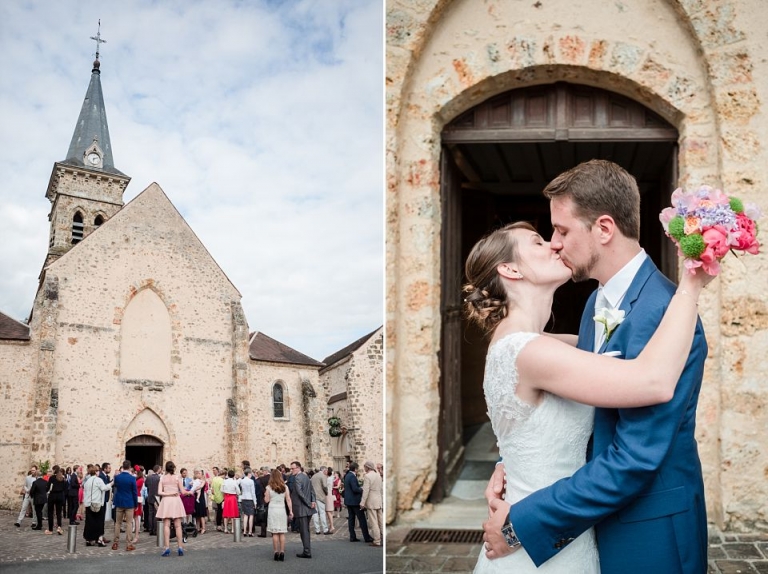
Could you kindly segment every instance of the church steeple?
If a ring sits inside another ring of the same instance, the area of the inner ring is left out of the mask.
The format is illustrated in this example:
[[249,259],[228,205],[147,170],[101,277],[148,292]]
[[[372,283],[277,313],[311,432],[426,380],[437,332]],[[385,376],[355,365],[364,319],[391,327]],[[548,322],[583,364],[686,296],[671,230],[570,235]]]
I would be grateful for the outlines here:
[[100,37],[100,20],[97,36],[90,37],[97,42],[96,56],[93,65],[90,81],[68,151],[65,159],[62,163],[70,165],[85,166],[92,169],[99,169],[113,173],[122,173],[115,169],[105,107],[100,78],[100,69],[99,50],[100,44],[107,42]]
[[69,250],[115,214],[123,205],[123,194],[131,178],[115,169],[100,78],[99,46],[106,41],[101,39],[99,22],[99,30],[93,38],[98,44],[90,81],[65,160],[55,163],[46,194],[52,205],[49,219],[51,223],[49,247],[46,266]]

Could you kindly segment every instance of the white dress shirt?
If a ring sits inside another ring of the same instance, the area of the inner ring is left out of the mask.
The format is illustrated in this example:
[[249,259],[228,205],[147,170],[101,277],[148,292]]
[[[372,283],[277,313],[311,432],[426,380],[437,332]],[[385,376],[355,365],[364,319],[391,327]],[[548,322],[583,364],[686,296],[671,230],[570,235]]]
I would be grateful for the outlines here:
[[[595,311],[601,308],[608,307],[612,309],[617,309],[621,304],[631,284],[640,268],[647,258],[646,252],[642,249],[636,255],[604,285],[601,285],[598,290],[598,295],[595,302]],[[597,352],[603,344],[605,336],[604,328],[602,324],[596,323],[595,330],[594,347],[594,351]]]

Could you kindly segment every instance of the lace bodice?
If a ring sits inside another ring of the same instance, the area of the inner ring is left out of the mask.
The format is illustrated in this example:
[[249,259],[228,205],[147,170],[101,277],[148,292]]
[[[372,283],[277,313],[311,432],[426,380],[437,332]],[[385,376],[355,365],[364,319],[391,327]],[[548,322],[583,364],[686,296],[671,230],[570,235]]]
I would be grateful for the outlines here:
[[[592,430],[594,408],[545,393],[538,405],[527,404],[517,396],[518,376],[517,359],[524,346],[540,335],[533,333],[512,333],[493,343],[487,353],[485,370],[484,391],[490,419],[506,469],[506,500],[512,504],[532,493],[572,474],[585,464],[587,443]],[[475,569],[475,574],[573,574],[599,574],[599,564],[593,531],[590,529],[537,569],[524,549],[491,562],[482,551]]]
[[571,475],[585,463],[587,443],[592,430],[594,408],[546,393],[538,405],[530,405],[521,400],[516,394],[518,382],[517,357],[526,344],[540,335],[533,333],[512,333],[495,342],[489,349],[486,360],[484,389],[489,415],[507,473],[507,501],[514,503],[534,491],[547,486],[559,479]]

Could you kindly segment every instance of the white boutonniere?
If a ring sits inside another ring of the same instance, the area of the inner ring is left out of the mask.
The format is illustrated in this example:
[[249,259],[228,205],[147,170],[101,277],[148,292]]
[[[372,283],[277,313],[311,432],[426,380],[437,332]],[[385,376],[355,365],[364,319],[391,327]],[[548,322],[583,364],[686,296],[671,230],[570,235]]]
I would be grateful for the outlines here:
[[612,334],[615,330],[623,321],[625,317],[625,311],[617,309],[602,308],[597,310],[593,319],[595,322],[603,325],[605,330],[605,341],[608,342]]

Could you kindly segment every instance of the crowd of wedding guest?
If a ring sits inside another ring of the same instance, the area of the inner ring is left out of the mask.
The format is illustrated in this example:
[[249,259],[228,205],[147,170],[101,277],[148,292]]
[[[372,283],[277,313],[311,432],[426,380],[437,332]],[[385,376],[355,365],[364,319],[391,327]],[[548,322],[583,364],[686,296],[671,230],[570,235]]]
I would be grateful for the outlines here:
[[[119,549],[121,534],[125,532],[125,551],[135,550],[140,530],[156,537],[158,528],[162,528],[165,545],[161,555],[170,556],[170,541],[176,539],[178,556],[183,556],[188,538],[205,534],[210,528],[207,524],[209,517],[217,532],[232,533],[239,517],[242,537],[272,537],[274,561],[285,561],[285,537],[288,532],[299,532],[303,550],[296,557],[311,558],[311,529],[317,535],[330,535],[334,533],[345,509],[350,542],[357,542],[361,539],[373,546],[381,546],[383,533],[383,467],[367,460],[361,473],[356,462],[347,462],[342,470],[324,466],[305,470],[300,462],[255,468],[245,459],[238,468],[214,467],[209,470],[178,468],[171,462],[148,469],[125,460],[112,475],[111,463],[66,467],[55,465],[43,471],[36,465],[32,465],[20,490],[23,504],[14,526],[21,528],[31,509],[32,530],[44,530],[45,535],[62,535],[63,519],[74,525],[83,524],[83,537],[87,545]],[[111,529],[112,539],[105,538]]]

